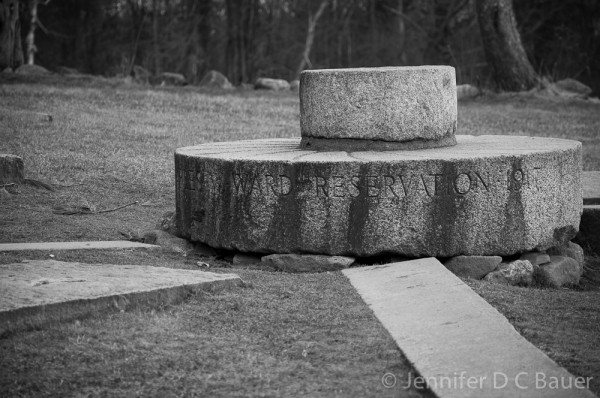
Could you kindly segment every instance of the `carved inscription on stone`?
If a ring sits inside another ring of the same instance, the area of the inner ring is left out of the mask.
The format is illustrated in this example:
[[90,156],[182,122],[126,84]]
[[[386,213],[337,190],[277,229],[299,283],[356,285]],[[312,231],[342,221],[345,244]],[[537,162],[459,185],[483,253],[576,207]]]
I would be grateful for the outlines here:
[[[415,197],[432,198],[444,196],[464,196],[489,193],[496,190],[520,191],[525,188],[538,190],[537,172],[539,168],[526,169],[515,166],[503,173],[478,170],[462,170],[451,173],[405,173],[353,174],[349,175],[337,174],[323,175],[307,173],[290,174],[282,173],[245,173],[231,172],[229,183],[234,194],[245,197],[254,195],[279,197],[297,194],[307,197],[328,198],[354,198],[358,197],[399,199]],[[180,184],[185,190],[198,190],[208,186],[215,195],[220,189],[223,182],[212,173],[206,173],[201,170],[179,172]]]

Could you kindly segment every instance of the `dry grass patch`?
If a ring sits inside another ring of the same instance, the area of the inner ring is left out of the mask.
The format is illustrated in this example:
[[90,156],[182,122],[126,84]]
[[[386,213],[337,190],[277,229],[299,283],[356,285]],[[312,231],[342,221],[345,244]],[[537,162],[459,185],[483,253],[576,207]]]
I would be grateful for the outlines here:
[[[389,371],[404,381],[410,368],[394,343],[341,274],[291,275],[254,270],[234,269],[254,287],[216,294],[200,295],[183,304],[158,311],[125,313],[59,325],[0,339],[0,396],[78,395],[103,396],[363,396],[401,396],[407,392],[400,389],[384,390],[380,380]],[[0,81],[0,152],[23,156],[27,177],[55,184],[55,193],[27,186],[9,188],[14,195],[0,201],[0,242],[18,242],[123,239],[121,232],[139,234],[154,227],[161,214],[174,208],[174,149],[204,142],[259,138],[300,136],[297,94],[247,91],[211,92],[195,88],[163,89],[123,85],[100,79],[63,80],[54,76],[24,83],[20,80]],[[471,286],[507,316],[527,338],[577,375],[594,377],[593,390],[600,394],[599,334],[600,292],[522,289],[472,282]],[[577,139],[583,142],[584,170],[600,170],[600,105],[578,101],[561,102],[516,96],[490,96],[459,103],[459,134],[520,134]],[[197,269],[196,260],[158,251],[65,251],[52,253],[57,260],[102,263],[154,265]],[[102,211],[135,201],[139,204],[109,213],[68,216],[54,213],[55,208],[85,206]],[[0,263],[49,257],[49,252],[0,253]],[[211,270],[231,272],[230,263],[210,260]]]

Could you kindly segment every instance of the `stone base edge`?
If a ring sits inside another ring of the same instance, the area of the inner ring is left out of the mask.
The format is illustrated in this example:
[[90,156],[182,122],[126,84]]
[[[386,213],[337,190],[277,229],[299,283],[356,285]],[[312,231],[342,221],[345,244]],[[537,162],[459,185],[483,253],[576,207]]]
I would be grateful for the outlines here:
[[168,287],[147,291],[143,291],[105,296],[89,299],[72,300],[56,303],[19,308],[0,312],[0,336],[17,331],[29,330],[53,323],[69,321],[104,312],[122,312],[140,308],[160,308],[165,306],[179,303],[195,293],[202,291],[215,292],[243,285],[242,279],[235,278],[211,281],[192,284]]
[[457,144],[455,136],[451,135],[438,140],[416,140],[399,142],[376,140],[345,138],[326,138],[307,136],[303,136],[300,143],[300,148],[308,150],[327,151],[344,151],[348,152],[363,151],[382,151],[415,150],[453,146]]

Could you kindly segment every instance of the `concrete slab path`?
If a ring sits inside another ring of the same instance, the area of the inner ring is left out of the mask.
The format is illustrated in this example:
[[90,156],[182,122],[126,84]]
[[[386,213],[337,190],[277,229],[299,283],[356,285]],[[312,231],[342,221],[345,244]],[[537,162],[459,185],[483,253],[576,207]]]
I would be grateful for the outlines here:
[[[370,267],[352,268],[343,271],[419,373],[421,378],[412,379],[413,385],[422,385],[425,381],[435,395],[441,397],[479,398],[496,397],[595,397],[588,389],[589,378],[575,377],[522,337],[503,316],[434,258],[416,260]],[[393,379],[393,375],[381,381],[389,384]]]
[[70,263],[51,260],[37,260],[18,263],[0,265],[0,335],[5,332],[36,327],[48,322],[69,320],[86,315],[110,309],[120,311],[138,307],[155,307],[178,302],[197,291],[206,290],[217,290],[242,285],[241,279],[236,275],[148,266]]
[[160,248],[160,246],[136,242],[121,240],[117,241],[108,241],[68,242],[45,242],[23,243],[0,243],[0,252],[7,251],[41,250],[68,250],[91,249],[116,249],[139,248],[145,248],[149,249],[156,248]]

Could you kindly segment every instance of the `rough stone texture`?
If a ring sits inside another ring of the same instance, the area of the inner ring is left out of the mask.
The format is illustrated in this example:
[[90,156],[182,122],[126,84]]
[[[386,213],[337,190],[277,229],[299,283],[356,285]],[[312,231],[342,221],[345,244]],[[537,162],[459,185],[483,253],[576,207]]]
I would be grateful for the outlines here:
[[490,282],[514,285],[528,286],[532,284],[534,271],[535,267],[529,261],[521,260],[518,260],[507,263],[501,263],[499,267],[494,271],[486,275],[483,279]]
[[39,65],[33,65],[25,64],[20,66],[14,70],[14,73],[25,75],[42,75],[49,74],[52,73],[45,68]]
[[115,241],[63,242],[49,242],[27,243],[0,243],[0,252],[7,251],[42,250],[46,251],[59,250],[70,250],[93,249],[131,249],[135,248],[158,249],[160,246],[130,241],[123,240],[119,241]]
[[237,253],[239,254],[235,254],[232,261],[234,266],[235,265],[248,265],[257,264],[261,263],[261,257],[259,256]]
[[576,237],[575,241],[579,244],[589,249],[600,257],[600,205],[584,205],[580,225],[580,231]]
[[447,66],[424,66],[420,67],[400,67],[310,70],[302,72],[300,79],[300,121],[302,137],[349,139],[364,139],[402,142],[418,139],[428,141],[433,141],[454,136],[457,125],[456,85],[454,68]]
[[457,93],[457,100],[472,98],[480,94],[478,88],[469,84],[462,84],[464,85],[459,85],[456,87]]
[[583,201],[584,205],[600,204],[600,171],[584,171],[582,175],[583,195]]
[[0,184],[4,184],[13,183],[19,184],[23,182],[24,178],[24,164],[22,158],[18,156],[9,154],[0,154]]
[[354,258],[339,256],[313,255],[281,254],[275,254],[262,257],[261,262],[264,265],[281,271],[294,273],[335,271],[347,268],[355,262]]
[[545,253],[535,252],[528,252],[522,254],[519,259],[522,260],[529,261],[533,266],[545,264],[550,262],[550,257],[549,255]]
[[563,286],[578,285],[582,272],[577,261],[569,257],[552,255],[554,256],[550,256],[551,261],[548,263],[537,267],[534,273],[534,279],[539,285],[558,288]]
[[[420,375],[429,380],[428,384],[435,396],[442,398],[496,398],[519,397],[536,398],[595,397],[581,382],[575,387],[576,378],[519,334],[508,320],[435,259],[429,258],[378,266],[353,268],[342,271],[393,338],[399,348]],[[547,382],[551,379],[566,381],[553,389]],[[536,383],[536,375],[544,376],[546,383]]]
[[227,78],[221,73],[215,70],[211,70],[206,74],[200,82],[199,85],[202,86],[223,89],[233,89],[234,87]]
[[510,255],[536,249],[541,250],[567,242],[577,234],[582,206],[581,169],[581,143],[569,140],[510,136],[457,136],[458,146],[423,150],[376,152],[316,152],[298,148],[299,139],[274,139],[213,143],[178,149],[175,155],[177,222],[180,236],[215,247],[247,252],[270,253],[311,253],[360,257],[387,254],[446,257],[461,255]]
[[571,242],[567,242],[566,244],[553,247],[548,249],[548,254],[552,255],[565,256],[573,259],[579,264],[580,276],[583,272],[584,260],[584,252],[581,246],[575,243]]
[[444,263],[444,266],[456,275],[459,276],[476,279],[480,279],[489,273],[495,270],[502,261],[502,257],[498,256],[457,256]]
[[89,264],[61,262],[52,260],[37,260],[22,263],[0,265],[0,334],[6,331],[28,328],[52,321],[60,321],[72,319],[88,314],[111,309],[123,311],[136,306],[162,306],[180,301],[189,295],[197,291],[210,289],[215,290],[241,285],[241,281],[237,275],[133,265]]

